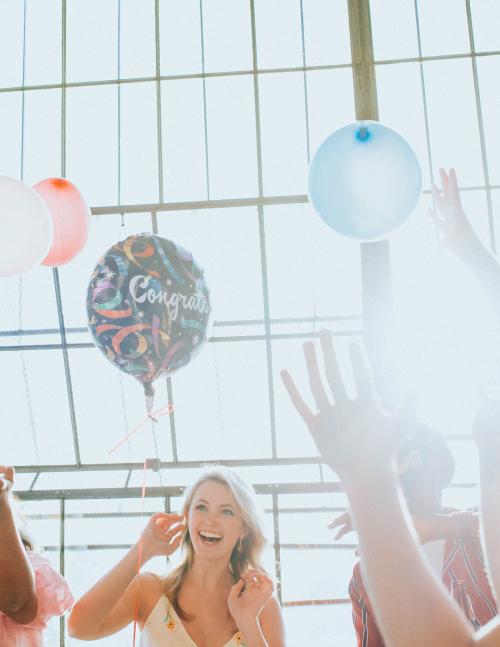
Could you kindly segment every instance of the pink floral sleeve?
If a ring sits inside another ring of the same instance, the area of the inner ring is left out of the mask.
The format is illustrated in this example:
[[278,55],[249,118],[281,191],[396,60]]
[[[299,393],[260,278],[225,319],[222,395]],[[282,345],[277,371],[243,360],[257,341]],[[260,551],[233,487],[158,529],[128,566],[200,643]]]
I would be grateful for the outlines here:
[[0,629],[1,645],[9,645],[9,647],[42,647],[42,632],[47,626],[48,621],[54,616],[60,616],[70,609],[73,603],[73,598],[66,582],[57,572],[49,561],[36,553],[28,552],[28,556],[35,574],[38,612],[35,620],[26,626],[17,623],[0,612]]

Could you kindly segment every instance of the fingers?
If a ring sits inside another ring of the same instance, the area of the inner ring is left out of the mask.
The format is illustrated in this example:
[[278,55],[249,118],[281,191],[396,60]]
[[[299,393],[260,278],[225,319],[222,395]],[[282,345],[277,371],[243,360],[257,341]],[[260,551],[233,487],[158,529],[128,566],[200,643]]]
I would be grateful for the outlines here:
[[347,400],[347,395],[343,381],[340,372],[333,344],[331,332],[325,330],[320,332],[320,339],[324,360],[326,377],[332,394],[336,404],[337,404],[342,400]]
[[12,487],[14,480],[15,469],[11,466],[6,466],[0,465],[0,492],[8,492]]
[[299,414],[308,426],[310,425],[314,417],[314,415],[308,406],[302,398],[290,374],[285,370],[281,370],[281,376],[282,380],[290,398],[294,406]]
[[461,209],[461,205],[460,194],[458,187],[458,182],[455,170],[451,167],[449,175],[449,197],[452,204],[455,208]]
[[311,390],[313,396],[318,410],[326,410],[330,405],[329,400],[323,385],[319,370],[316,354],[314,346],[314,342],[306,342],[303,347]]
[[435,216],[435,206],[442,214],[445,209],[445,201],[440,191],[436,185],[432,183],[432,188],[433,204],[434,208],[433,210]]
[[269,594],[273,592],[274,587],[272,579],[264,573],[255,569],[250,569],[241,575],[241,579],[244,581],[245,591],[258,590]]
[[241,577],[236,584],[232,587],[229,594],[229,598],[230,600],[238,598],[241,595],[246,584],[245,580]]
[[339,526],[341,526],[349,522],[350,522],[350,516],[349,512],[346,512],[337,517],[327,526],[329,529],[333,529]]
[[373,398],[373,392],[370,375],[367,369],[359,346],[355,344],[351,344],[350,349],[351,360],[354,378],[356,384],[358,396],[361,399],[369,399]]
[[154,521],[154,525],[161,528],[170,528],[173,524],[177,524],[184,520],[184,516],[172,513],[166,513],[160,512],[154,514],[151,519]]

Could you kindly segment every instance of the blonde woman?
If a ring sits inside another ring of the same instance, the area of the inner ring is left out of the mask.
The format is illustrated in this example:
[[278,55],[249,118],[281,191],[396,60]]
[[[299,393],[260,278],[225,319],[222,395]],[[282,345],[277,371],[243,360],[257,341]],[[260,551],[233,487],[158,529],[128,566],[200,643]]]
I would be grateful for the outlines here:
[[[232,471],[219,468],[204,473],[186,493],[182,515],[159,513],[153,515],[146,527],[141,542],[137,542],[119,563],[88,591],[74,606],[67,625],[71,636],[84,640],[94,640],[117,632],[137,618],[141,633],[140,647],[233,647],[245,645],[249,647],[285,647],[284,631],[280,606],[273,594],[273,583],[260,567],[260,557],[265,541],[251,489]],[[147,572],[136,575],[138,562],[142,566],[155,556],[172,554],[182,544],[183,556],[180,566],[164,578]]]

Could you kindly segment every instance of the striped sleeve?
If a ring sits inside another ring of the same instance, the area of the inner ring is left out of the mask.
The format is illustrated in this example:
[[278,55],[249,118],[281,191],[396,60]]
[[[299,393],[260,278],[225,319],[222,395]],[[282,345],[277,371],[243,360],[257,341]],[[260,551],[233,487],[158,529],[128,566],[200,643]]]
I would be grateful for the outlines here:
[[353,623],[358,647],[384,647],[383,641],[375,621],[373,614],[362,579],[360,567],[358,562],[354,568],[352,577],[349,586],[349,594],[351,599]]

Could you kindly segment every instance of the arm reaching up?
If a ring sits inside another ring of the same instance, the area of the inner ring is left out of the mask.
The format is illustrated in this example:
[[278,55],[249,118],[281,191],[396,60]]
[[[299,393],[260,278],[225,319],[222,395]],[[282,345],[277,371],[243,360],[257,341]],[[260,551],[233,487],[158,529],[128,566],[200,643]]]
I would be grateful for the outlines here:
[[[313,343],[305,343],[304,348],[309,380],[317,411],[313,413],[303,399],[287,371],[282,371],[282,378],[295,407],[305,422],[325,462],[336,472],[349,499],[354,525],[357,529],[368,591],[384,641],[388,647],[469,647],[477,642],[473,630],[428,568],[418,545],[412,522],[399,488],[394,460],[404,425],[399,415],[388,416],[382,412],[374,397],[369,376],[358,347],[351,347],[351,358],[358,396],[352,400],[347,397],[335,356],[331,335],[323,332],[320,337],[330,396],[322,382]],[[489,647],[500,644],[500,626],[495,626],[476,643]]]

